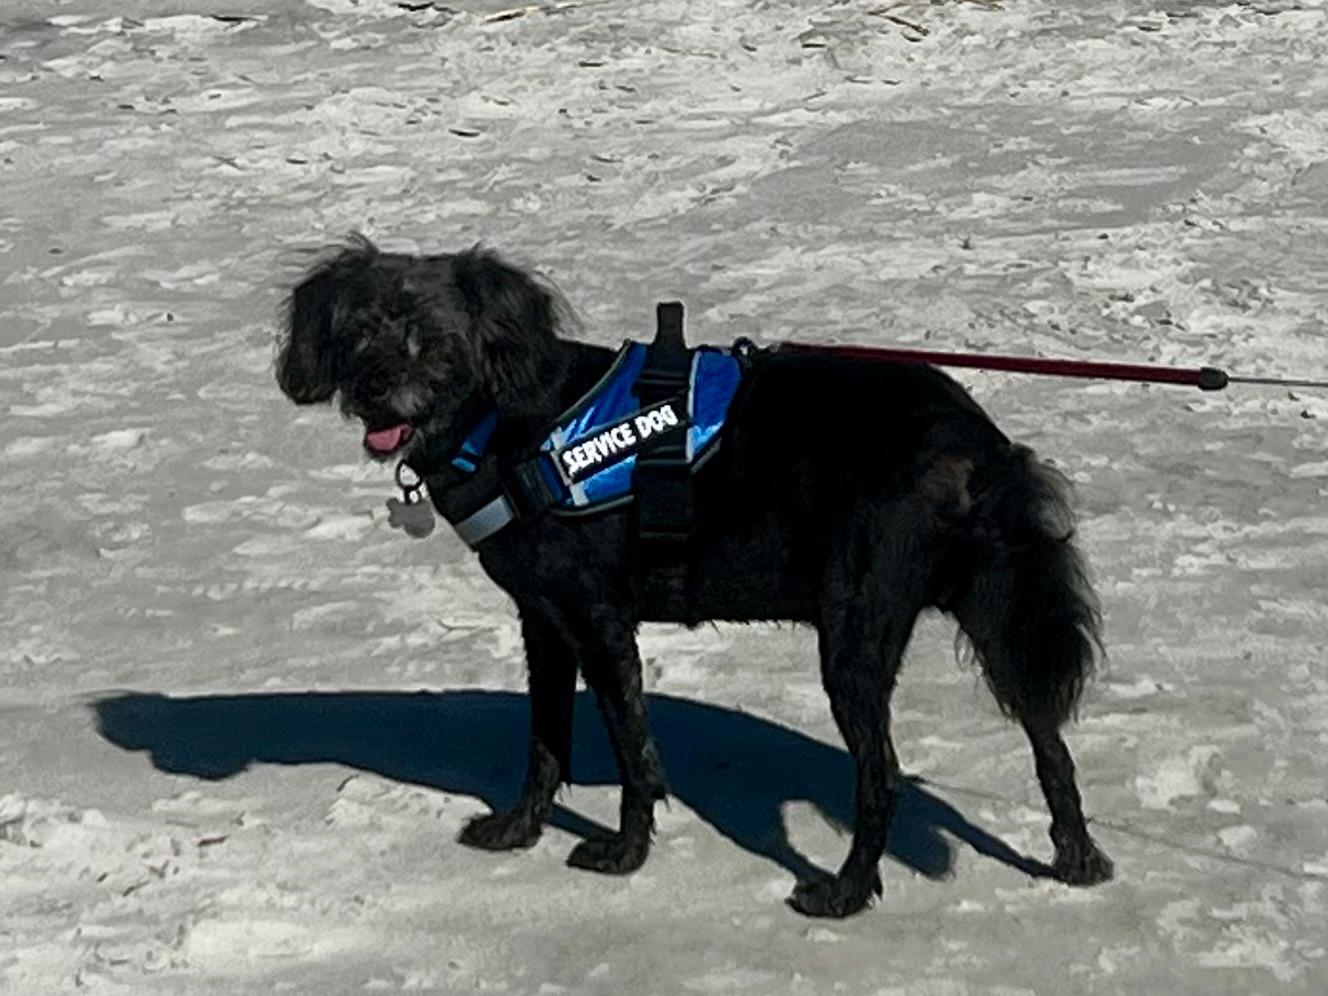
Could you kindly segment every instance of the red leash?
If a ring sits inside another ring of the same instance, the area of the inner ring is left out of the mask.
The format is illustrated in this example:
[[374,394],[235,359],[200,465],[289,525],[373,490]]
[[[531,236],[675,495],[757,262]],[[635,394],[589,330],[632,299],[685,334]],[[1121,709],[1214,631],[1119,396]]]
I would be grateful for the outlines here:
[[1124,363],[940,352],[911,349],[856,346],[822,346],[804,343],[784,342],[775,347],[780,351],[801,352],[820,352],[870,362],[889,362],[972,368],[1061,377],[1120,380],[1194,386],[1206,391],[1222,390],[1232,383],[1269,385],[1318,389],[1328,389],[1328,381],[1233,376],[1218,368],[1206,367],[1188,369]]

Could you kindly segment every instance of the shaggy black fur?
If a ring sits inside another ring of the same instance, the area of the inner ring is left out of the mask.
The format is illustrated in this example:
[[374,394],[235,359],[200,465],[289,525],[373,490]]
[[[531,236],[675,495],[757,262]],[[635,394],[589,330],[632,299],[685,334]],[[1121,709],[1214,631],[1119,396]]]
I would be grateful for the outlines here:
[[[1098,650],[1098,613],[1073,536],[1064,479],[1004,436],[960,386],[932,367],[857,363],[827,354],[759,352],[733,406],[719,452],[696,477],[699,525],[682,584],[662,582],[633,543],[630,508],[576,520],[550,516],[510,525],[480,545],[480,564],[517,604],[527,653],[533,731],[526,782],[516,807],[472,820],[460,839],[487,850],[527,847],[539,837],[560,782],[569,781],[572,708],[578,670],[597,697],[623,784],[619,833],[577,845],[568,863],[603,872],[628,873],[643,864],[651,842],[654,804],[667,790],[648,724],[635,633],[641,621],[794,620],[818,629],[822,677],[836,722],[857,765],[856,820],[849,855],[835,876],[799,883],[789,902],[806,915],[843,916],[863,909],[881,889],[878,868],[903,780],[889,732],[889,699],[917,615],[930,605],[953,615],[971,642],[991,692],[1028,735],[1051,816],[1055,874],[1069,884],[1093,884],[1110,878],[1113,867],[1088,834],[1071,758],[1058,730],[1072,713]],[[559,338],[560,303],[551,291],[487,251],[419,257],[381,252],[362,240],[318,264],[294,290],[277,376],[284,393],[300,404],[338,400],[369,432],[408,423],[410,436],[390,455],[365,444],[372,457],[404,457],[424,475],[439,507],[461,479],[447,462],[477,417],[496,408],[500,423],[487,460],[507,461],[531,452],[552,420],[599,380],[614,351]]]

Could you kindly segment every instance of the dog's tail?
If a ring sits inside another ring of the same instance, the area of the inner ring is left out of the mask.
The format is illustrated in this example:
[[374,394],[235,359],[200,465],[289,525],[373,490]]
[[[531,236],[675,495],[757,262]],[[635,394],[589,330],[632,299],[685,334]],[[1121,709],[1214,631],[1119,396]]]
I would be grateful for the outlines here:
[[1088,580],[1085,561],[1075,545],[1069,481],[1023,446],[1013,446],[985,481],[974,480],[972,518],[975,529],[967,556],[971,565],[970,582],[953,602],[952,609],[980,664],[985,680],[1004,713],[1018,719],[1062,723],[1074,714],[1085,683],[1092,674],[1102,650],[1100,608]]

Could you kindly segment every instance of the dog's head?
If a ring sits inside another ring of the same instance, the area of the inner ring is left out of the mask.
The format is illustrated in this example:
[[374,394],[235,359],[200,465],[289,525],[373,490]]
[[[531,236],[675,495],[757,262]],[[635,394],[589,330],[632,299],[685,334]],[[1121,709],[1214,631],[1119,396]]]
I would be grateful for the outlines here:
[[382,252],[366,239],[358,238],[311,269],[292,292],[276,372],[281,390],[299,405],[338,400],[344,415],[360,419],[365,428],[364,447],[370,455],[383,460],[455,428],[458,417],[468,411],[495,410],[504,416],[552,415],[563,373],[563,354],[557,347],[560,304],[552,291],[492,253],[478,248],[451,255],[419,256]]

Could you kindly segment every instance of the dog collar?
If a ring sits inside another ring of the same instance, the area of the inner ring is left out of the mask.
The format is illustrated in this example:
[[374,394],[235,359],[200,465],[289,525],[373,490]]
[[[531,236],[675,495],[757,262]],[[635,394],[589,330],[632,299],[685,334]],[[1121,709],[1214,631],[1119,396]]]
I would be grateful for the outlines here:
[[[497,497],[487,498],[499,485],[494,473],[493,462],[484,459],[498,423],[498,413],[490,412],[479,419],[461,442],[447,465],[462,474],[460,479],[447,482],[439,474],[423,475],[405,459],[398,462],[395,473],[396,483],[401,490],[405,507],[410,510],[421,506],[423,489],[428,483],[431,502],[471,548],[515,519],[515,514],[501,490]],[[428,530],[419,530],[418,535],[426,535]]]
[[497,425],[498,417],[496,412],[490,412],[480,420],[462,442],[456,454],[450,462],[453,467],[466,473],[474,473],[486,451]]

